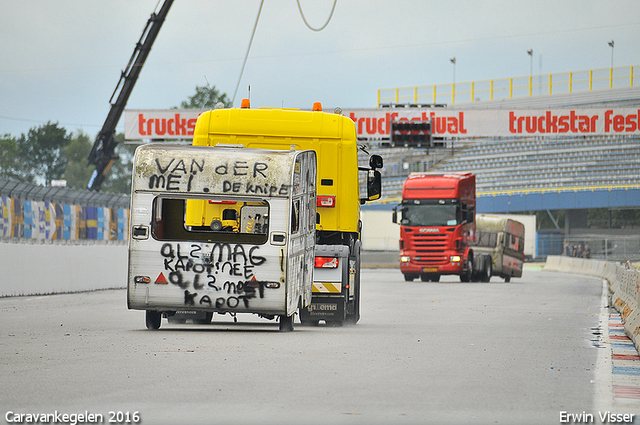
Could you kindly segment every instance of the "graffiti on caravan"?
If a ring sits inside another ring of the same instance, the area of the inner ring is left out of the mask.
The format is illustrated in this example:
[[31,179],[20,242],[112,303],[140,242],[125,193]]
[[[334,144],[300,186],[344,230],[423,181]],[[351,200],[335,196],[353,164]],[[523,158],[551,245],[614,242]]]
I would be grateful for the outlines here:
[[154,160],[157,170],[149,178],[149,189],[163,189],[169,191],[191,191],[192,181],[197,174],[204,171],[205,163],[204,159],[199,161],[193,158],[187,160],[181,159],[171,158],[164,162],[157,158]]
[[[249,194],[255,194],[271,196],[288,196],[291,185],[282,183],[272,184],[266,181],[269,166],[266,162],[237,160],[211,164],[206,164],[205,159],[187,158],[189,159],[169,158],[163,161],[158,158],[154,159],[155,166],[154,171],[149,177],[148,184],[149,189],[189,192],[194,191],[220,193]],[[197,176],[205,171],[206,166],[208,176],[214,177],[207,180],[217,186],[212,188],[200,186],[205,182],[198,180]]]
[[256,276],[257,268],[266,263],[266,258],[258,255],[259,246],[253,246],[246,251],[246,246],[239,244],[234,245],[218,243],[212,245],[169,243],[164,243],[159,251],[163,259],[163,271],[156,280],[154,284],[169,284],[177,286],[184,291],[184,301],[187,306],[200,305],[225,310],[241,307],[248,308],[251,299],[264,298],[265,289],[276,289],[280,287],[280,282],[260,281]]

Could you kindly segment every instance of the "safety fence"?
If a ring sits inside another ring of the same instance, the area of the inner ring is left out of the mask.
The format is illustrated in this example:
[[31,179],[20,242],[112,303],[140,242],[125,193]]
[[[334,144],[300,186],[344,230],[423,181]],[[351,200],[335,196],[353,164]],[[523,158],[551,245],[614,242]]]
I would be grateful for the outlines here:
[[559,256],[548,256],[544,270],[588,275],[602,278],[608,280],[612,303],[616,310],[620,312],[624,325],[625,332],[640,352],[640,272],[631,266],[628,262],[623,264],[610,261],[583,259]]
[[102,193],[91,191],[77,191],[62,187],[48,187],[2,179],[0,179],[0,240],[53,241],[118,241],[125,244],[128,238],[129,208],[129,195]]
[[624,66],[626,67],[605,68],[581,71],[536,75],[459,83],[379,89],[377,95],[378,107],[387,104],[454,104],[458,102],[473,102],[493,100],[501,100],[542,95],[563,94],[577,92],[626,87],[634,87],[634,80],[636,87],[640,71],[640,66]]

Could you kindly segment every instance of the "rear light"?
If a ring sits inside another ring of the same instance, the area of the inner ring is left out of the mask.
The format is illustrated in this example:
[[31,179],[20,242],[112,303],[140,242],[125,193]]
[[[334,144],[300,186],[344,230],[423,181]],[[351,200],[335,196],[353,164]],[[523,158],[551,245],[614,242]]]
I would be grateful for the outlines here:
[[150,277],[148,276],[135,276],[134,279],[134,283],[139,284],[146,284],[150,283]]
[[209,204],[236,204],[236,202],[234,201],[218,201],[208,200]]
[[339,264],[339,259],[334,257],[315,257],[315,268],[337,268]]
[[336,199],[335,201],[335,196],[331,196],[319,195],[317,197],[317,207],[335,207]]

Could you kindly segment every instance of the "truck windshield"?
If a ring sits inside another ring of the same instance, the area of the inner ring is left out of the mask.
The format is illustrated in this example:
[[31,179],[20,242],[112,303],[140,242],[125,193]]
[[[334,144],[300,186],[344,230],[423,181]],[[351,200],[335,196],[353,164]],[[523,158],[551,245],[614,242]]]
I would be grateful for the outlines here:
[[447,204],[449,205],[433,204],[429,205],[422,204],[418,205],[403,205],[402,210],[402,217],[401,224],[408,226],[454,226],[458,224],[458,209],[457,205]]

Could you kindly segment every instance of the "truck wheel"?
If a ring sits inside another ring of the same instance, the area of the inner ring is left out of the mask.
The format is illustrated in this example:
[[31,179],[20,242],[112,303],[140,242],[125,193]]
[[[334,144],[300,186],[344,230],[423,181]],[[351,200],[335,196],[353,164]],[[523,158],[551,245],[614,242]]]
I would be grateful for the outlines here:
[[460,276],[460,281],[463,282],[470,282],[474,276],[473,263],[473,259],[472,257],[468,259],[467,264],[467,269],[463,271],[463,272]]
[[463,282],[470,282],[472,277],[472,272],[471,274],[470,270],[468,270],[464,272],[460,276],[460,281]]
[[161,312],[157,311],[150,310],[146,310],[146,325],[147,329],[154,330],[160,329],[162,315]]
[[284,315],[280,315],[279,328],[280,332],[289,332],[294,330],[294,315],[288,316]]
[[485,282],[490,282],[490,280],[492,273],[492,261],[490,258],[486,258],[485,261],[485,265],[481,281],[487,283]]
[[511,279],[511,276],[505,276],[504,279],[505,283],[509,283]]
[[410,282],[414,280],[417,276],[408,274],[404,274],[404,280],[408,282]]

